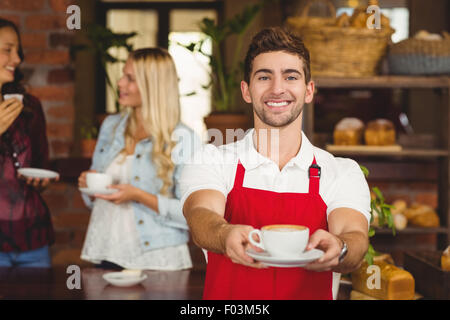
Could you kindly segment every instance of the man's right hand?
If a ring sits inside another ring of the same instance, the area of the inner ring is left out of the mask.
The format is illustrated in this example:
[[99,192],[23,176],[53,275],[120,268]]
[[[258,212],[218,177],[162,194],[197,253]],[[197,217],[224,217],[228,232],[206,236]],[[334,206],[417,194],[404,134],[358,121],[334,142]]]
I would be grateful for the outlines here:
[[246,225],[232,225],[228,224],[223,227],[224,231],[223,235],[225,240],[225,253],[234,263],[238,263],[247,266],[257,268],[268,268],[263,264],[254,260],[254,259],[247,255],[245,251],[250,248],[254,249],[256,251],[261,251],[261,249],[257,248],[250,243],[248,239],[248,235],[254,228],[250,226]]
[[224,218],[226,199],[223,193],[219,191],[210,189],[206,189],[193,192],[186,200],[183,208],[183,212],[190,229],[194,242],[200,247],[209,251],[226,255],[234,262],[247,266],[257,268],[267,267],[261,263],[256,262],[244,252],[251,247],[256,251],[262,251],[249,243],[248,236],[253,227],[246,225],[241,225],[229,224]]
[[23,103],[18,100],[14,98],[3,101],[0,105],[0,135],[1,135],[8,130],[8,129],[17,118],[21,112],[23,108]]

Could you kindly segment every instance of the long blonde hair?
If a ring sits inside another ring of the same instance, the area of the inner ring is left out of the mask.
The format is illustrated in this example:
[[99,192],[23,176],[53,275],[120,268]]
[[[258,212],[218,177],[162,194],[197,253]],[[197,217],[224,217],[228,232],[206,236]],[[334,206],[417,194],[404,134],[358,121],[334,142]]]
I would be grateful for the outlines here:
[[[157,176],[164,182],[159,192],[164,195],[170,195],[170,189],[172,185],[172,179],[175,166],[171,158],[172,151],[176,145],[176,141],[172,141],[171,136],[176,127],[180,121],[180,109],[178,83],[178,77],[173,60],[167,50],[160,48],[144,48],[132,52],[129,57],[132,60],[136,77],[136,81],[140,92],[142,104],[141,108],[143,121],[146,132],[152,140],[153,145],[151,157],[156,166],[157,172]],[[131,115],[128,121],[127,128],[125,132],[125,149],[136,142],[135,138],[137,130],[137,123],[135,113],[137,108],[130,108]]]

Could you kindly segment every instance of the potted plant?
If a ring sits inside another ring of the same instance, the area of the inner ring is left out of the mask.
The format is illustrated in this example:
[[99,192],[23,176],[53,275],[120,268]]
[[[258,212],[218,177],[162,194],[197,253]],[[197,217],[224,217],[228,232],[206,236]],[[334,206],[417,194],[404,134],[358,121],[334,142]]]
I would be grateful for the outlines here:
[[[108,66],[125,62],[124,60],[114,56],[111,52],[111,48],[119,49],[123,48],[130,52],[133,50],[133,46],[128,43],[129,39],[137,35],[137,32],[125,33],[116,33],[109,29],[103,26],[95,24],[87,26],[86,36],[88,41],[86,44],[81,44],[71,45],[70,52],[72,59],[73,59],[76,52],[80,50],[87,50],[95,54],[98,58],[107,84],[111,89],[114,94],[115,100],[115,111],[120,112],[120,106],[118,102],[119,96],[116,82],[110,71],[108,70]],[[107,115],[105,110],[105,114],[99,115],[98,123],[101,123]]]
[[85,122],[81,127],[80,131],[81,135],[81,139],[80,143],[81,149],[81,153],[82,157],[88,158],[92,158],[95,148],[97,142],[98,134],[98,130],[96,126],[90,122],[86,121]]
[[[393,206],[385,203],[384,197],[382,193],[377,186],[372,188],[371,211],[371,217],[369,231],[369,238],[373,237],[376,232],[374,227],[372,224],[374,220],[376,215],[378,219],[377,227],[387,227],[391,229],[394,236],[396,235],[396,231],[392,214],[391,210]],[[368,265],[372,265],[374,260],[375,256],[380,255],[374,249],[372,245],[369,242],[369,247],[367,252],[364,258]],[[360,164],[361,169],[367,179],[369,173],[368,169]]]
[[[374,220],[376,215],[378,220],[378,227],[387,227],[391,228],[394,236],[395,236],[396,232],[391,210],[394,207],[385,203],[384,197],[382,193],[378,187],[373,187],[371,194],[371,215],[369,231],[369,246],[368,250],[365,255],[364,260],[366,264],[365,266],[364,264],[359,268],[363,268],[372,265],[376,256],[380,255],[380,253],[376,252],[370,242],[370,238],[372,238],[375,234],[375,229],[373,225]],[[335,294],[337,298],[337,292],[339,291],[340,283],[340,277],[335,277],[337,278],[333,278],[333,285],[336,289]],[[364,174],[367,179],[369,171],[365,166],[359,165]],[[347,280],[351,278],[351,274],[347,274],[343,276],[348,279]]]
[[[251,120],[245,113],[240,112],[236,109],[235,98],[242,78],[243,62],[239,60],[242,49],[244,37],[249,27],[263,7],[270,1],[263,0],[258,3],[253,5],[247,5],[242,12],[236,15],[220,24],[216,24],[213,19],[205,18],[200,22],[199,26],[202,32],[212,41],[213,47],[213,54],[208,53],[203,50],[203,45],[207,38],[187,45],[179,44],[194,53],[199,53],[207,57],[211,68],[210,77],[210,83],[204,86],[205,89],[211,87],[213,91],[212,111],[204,120],[208,129],[213,128],[219,129],[225,138],[225,129],[229,128],[234,129],[241,128],[246,130],[252,126]],[[234,55],[230,64],[226,64],[221,49],[226,40],[232,37],[236,37]]]

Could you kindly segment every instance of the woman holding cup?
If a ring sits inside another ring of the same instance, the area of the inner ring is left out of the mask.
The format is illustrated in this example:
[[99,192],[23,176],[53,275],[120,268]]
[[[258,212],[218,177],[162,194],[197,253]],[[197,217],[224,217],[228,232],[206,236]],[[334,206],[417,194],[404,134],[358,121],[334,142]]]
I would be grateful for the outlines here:
[[18,29],[12,22],[0,18],[0,170],[0,267],[22,266],[27,267],[50,267],[49,245],[53,243],[54,235],[49,211],[39,192],[50,183],[49,179],[29,178],[19,175],[18,170],[22,167],[48,168],[48,144],[46,136],[45,120],[41,105],[38,99],[26,93],[20,82],[23,77],[18,68],[24,57]]
[[[79,186],[84,193],[83,198],[88,206],[92,207],[92,214],[81,256],[83,259],[105,267],[140,269],[176,270],[190,268],[192,264],[187,244],[189,238],[187,225],[181,210],[178,180],[184,161],[178,155],[189,156],[202,144],[192,131],[180,123],[180,114],[178,84],[178,78],[173,60],[165,49],[155,48],[147,48],[134,51],[130,55],[123,70],[123,75],[118,84],[120,95],[119,103],[125,107],[122,113],[107,117],[101,127],[98,141],[93,157],[91,170],[82,173],[79,179]],[[109,179],[113,184],[108,187]],[[97,194],[94,189],[101,189]]]

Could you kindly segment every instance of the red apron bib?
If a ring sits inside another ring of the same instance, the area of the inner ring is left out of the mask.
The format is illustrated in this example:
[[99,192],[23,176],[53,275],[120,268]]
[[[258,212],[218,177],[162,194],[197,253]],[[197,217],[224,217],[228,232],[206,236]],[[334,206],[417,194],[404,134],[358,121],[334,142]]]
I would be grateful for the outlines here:
[[[308,300],[332,299],[332,272],[319,272],[309,271],[302,268],[277,268],[257,269],[233,263],[226,255],[208,252],[208,259],[203,299],[224,300],[234,299],[245,300],[279,300],[310,299]],[[320,169],[314,159],[309,171],[309,193],[280,193],[243,187],[245,169],[239,161],[236,172],[234,186],[228,195],[224,217],[231,224],[240,224],[249,225],[259,229],[265,225],[276,224],[294,224],[307,226],[312,234],[318,229],[328,230],[326,210],[326,205],[319,194]]]

